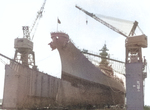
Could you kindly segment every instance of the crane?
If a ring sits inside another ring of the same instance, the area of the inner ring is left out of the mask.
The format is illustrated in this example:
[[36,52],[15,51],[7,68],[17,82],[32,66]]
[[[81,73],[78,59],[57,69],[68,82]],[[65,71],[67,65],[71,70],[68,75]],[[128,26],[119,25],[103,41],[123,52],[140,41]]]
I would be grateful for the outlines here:
[[134,36],[137,25],[138,27],[138,23],[139,22],[135,21],[133,26],[128,36],[115,27],[106,22],[98,17],[94,14],[87,11],[83,9],[78,6],[74,6],[77,8],[94,19],[99,22],[116,32],[126,37],[125,43],[126,49],[126,90],[127,106],[127,110],[143,110],[144,104],[144,100],[143,85],[143,81],[144,81],[146,77],[145,77],[147,73],[143,71],[146,65],[146,60],[145,58],[143,63],[142,59],[142,49],[140,48],[146,48],[147,46],[147,37],[145,34],[139,35]]
[[115,27],[103,20],[96,16],[96,15],[85,10],[76,5],[75,7],[82,11],[86,14],[88,15],[97,21],[101,23],[114,31],[124,36],[125,37],[131,36],[132,35],[133,37],[136,27],[138,26],[138,22],[136,21],[135,21],[133,26],[128,36],[124,33]]
[[[37,15],[32,25],[30,31],[29,28],[31,27],[27,26],[23,26],[22,28],[23,32],[23,38],[16,38],[14,44],[14,48],[16,49],[15,51],[14,60],[24,65],[29,67],[29,66],[33,68],[36,68],[35,63],[35,57],[33,49],[33,42],[32,42],[34,35],[33,31],[36,27],[37,26],[39,21],[42,16],[44,9],[44,5],[45,7],[46,0],[44,0],[44,1],[41,8],[40,9],[37,13]],[[32,38],[30,37],[31,33],[33,33]]]

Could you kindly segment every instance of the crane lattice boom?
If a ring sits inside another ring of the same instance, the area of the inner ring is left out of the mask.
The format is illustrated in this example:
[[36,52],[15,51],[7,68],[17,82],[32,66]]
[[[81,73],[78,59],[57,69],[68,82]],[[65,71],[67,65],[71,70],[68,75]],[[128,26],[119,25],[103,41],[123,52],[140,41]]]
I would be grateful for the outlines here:
[[[40,11],[37,12],[37,15],[32,26],[31,25],[30,34],[37,23],[38,25],[37,21],[40,20],[40,19],[42,16],[44,8],[46,1],[47,0],[45,0],[40,10]],[[32,40],[34,36],[33,34],[32,38]]]
[[111,25],[106,22],[98,17],[94,14],[87,11],[77,6],[74,6],[85,13],[96,20],[109,28],[118,33],[126,37],[129,37],[126,35],[118,29]]

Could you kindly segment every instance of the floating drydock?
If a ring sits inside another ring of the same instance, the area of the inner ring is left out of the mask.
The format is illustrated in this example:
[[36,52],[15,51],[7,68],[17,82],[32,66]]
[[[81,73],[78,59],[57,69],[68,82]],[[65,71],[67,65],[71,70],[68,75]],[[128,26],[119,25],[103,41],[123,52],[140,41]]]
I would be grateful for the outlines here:
[[66,107],[70,108],[79,107],[85,107],[90,105],[102,107],[105,105],[124,105],[125,90],[123,84],[108,76],[104,74],[87,59],[73,44],[69,39],[69,36],[64,33],[58,32],[56,33],[51,33],[52,41],[49,45],[54,49],[58,49],[61,58],[62,68],[62,75],[61,79],[60,79],[39,71],[36,69],[32,69],[26,66],[17,63],[12,61],[10,64],[5,66],[5,75],[4,90],[3,103],[2,108],[9,109],[21,109],[42,108],[47,107],[51,108],[60,107],[66,108]]

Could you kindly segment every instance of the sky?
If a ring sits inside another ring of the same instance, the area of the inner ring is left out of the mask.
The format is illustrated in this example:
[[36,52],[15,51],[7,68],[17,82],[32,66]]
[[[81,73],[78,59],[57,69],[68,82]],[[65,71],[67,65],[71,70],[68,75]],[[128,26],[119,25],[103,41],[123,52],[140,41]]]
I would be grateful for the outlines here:
[[[145,35],[150,36],[150,30],[149,32],[150,26],[150,7],[149,0],[79,0],[47,0],[43,14],[43,16],[40,20],[33,39],[36,65],[38,66],[39,70],[49,74],[60,78],[61,68],[61,64],[59,54],[57,50],[52,51],[48,44],[51,40],[50,33],[58,30],[67,33],[70,37],[70,38],[78,48],[85,49],[95,52],[99,52],[99,51],[103,46],[106,43],[108,49],[111,56],[120,60],[125,61],[125,37],[113,31],[112,30],[86,15],[75,7],[75,4],[82,8],[97,15],[103,15],[130,21],[134,22],[135,20],[138,21],[140,27]],[[1,37],[0,44],[0,53],[1,53],[13,59],[15,51],[14,46],[14,39],[18,37],[21,38],[23,37],[22,26],[32,26],[37,13],[45,0],[2,0],[0,4],[0,11],[1,15],[0,20],[0,33]],[[145,105],[150,105],[150,90],[149,86],[150,82],[150,69],[149,65],[150,59],[150,53],[149,48],[142,49],[142,53],[146,58],[148,63],[147,72],[148,73],[147,77],[148,77],[145,81]],[[5,68],[5,64],[10,62],[6,59],[0,56],[0,98],[4,97],[3,96],[3,88]],[[114,24],[113,25],[118,27],[119,30],[126,32],[126,29],[131,29],[131,24],[124,27],[128,22],[120,20],[117,22],[108,21]],[[61,22],[61,24],[57,24],[57,17]],[[149,37],[148,39],[148,45],[149,43]],[[88,21],[88,23],[85,22]]]

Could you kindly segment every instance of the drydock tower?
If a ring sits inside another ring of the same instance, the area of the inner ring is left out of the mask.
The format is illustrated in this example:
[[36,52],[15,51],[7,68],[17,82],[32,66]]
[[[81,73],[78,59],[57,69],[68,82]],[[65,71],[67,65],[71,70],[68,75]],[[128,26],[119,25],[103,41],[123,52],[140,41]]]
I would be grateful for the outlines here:
[[126,90],[127,106],[127,110],[143,110],[144,104],[144,97],[143,82],[147,75],[145,74],[148,74],[144,71],[146,67],[146,62],[145,58],[143,63],[142,58],[142,47],[145,48],[147,47],[147,40],[146,36],[142,35],[141,36],[131,37],[128,38],[126,42]]

